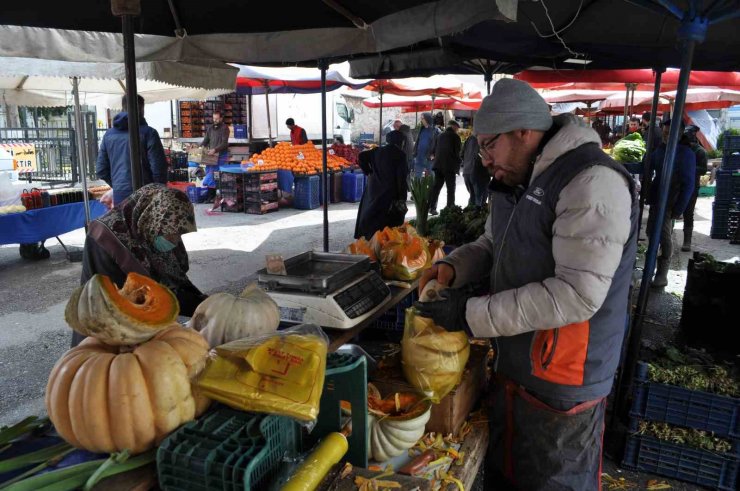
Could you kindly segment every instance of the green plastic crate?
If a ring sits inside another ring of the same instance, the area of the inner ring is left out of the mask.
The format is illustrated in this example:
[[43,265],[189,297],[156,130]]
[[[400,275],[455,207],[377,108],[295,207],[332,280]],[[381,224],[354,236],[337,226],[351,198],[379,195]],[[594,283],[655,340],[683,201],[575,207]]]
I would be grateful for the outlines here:
[[714,186],[701,186],[698,192],[698,196],[705,197],[715,196],[716,192],[716,187]]
[[327,366],[324,386],[320,403],[320,410],[316,426],[307,438],[307,446],[310,447],[328,433],[342,431],[342,413],[340,405],[341,401],[346,401],[350,403],[352,408],[352,432],[347,439],[349,448],[345,457],[347,461],[356,466],[367,467],[368,453],[368,445],[367,378],[367,361],[364,356],[346,353],[330,353],[327,358]]
[[241,412],[225,408],[220,408],[197,421],[186,424],[166,438],[161,444],[157,453],[157,466],[160,487],[164,490],[202,491],[219,490],[237,491],[262,489],[274,478],[284,456],[297,454],[300,449],[298,424],[290,418]]

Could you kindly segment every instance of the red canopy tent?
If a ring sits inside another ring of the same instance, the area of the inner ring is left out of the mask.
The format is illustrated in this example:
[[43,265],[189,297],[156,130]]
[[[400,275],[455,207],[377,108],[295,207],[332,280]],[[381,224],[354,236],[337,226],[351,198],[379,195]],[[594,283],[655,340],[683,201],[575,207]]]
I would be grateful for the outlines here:
[[[655,84],[655,73],[650,69],[628,69],[626,70],[526,70],[514,75],[514,78],[526,81],[536,88],[541,88],[615,90],[624,90],[626,82],[638,84],[637,90],[652,90]],[[691,71],[689,82],[689,87],[713,87],[740,90],[740,72]],[[676,90],[678,82],[679,69],[667,69],[661,79],[661,90]]]
[[[691,111],[705,109],[718,109],[740,104],[740,91],[723,89],[707,88],[689,88],[686,95],[685,111]],[[636,91],[634,95],[634,104],[632,108],[632,113],[639,113],[645,111],[650,111],[653,94],[647,91]],[[624,109],[624,95],[617,93],[605,99],[600,108],[604,113],[622,113]],[[672,103],[676,97],[676,91],[661,92],[658,109],[663,110],[670,110]]]

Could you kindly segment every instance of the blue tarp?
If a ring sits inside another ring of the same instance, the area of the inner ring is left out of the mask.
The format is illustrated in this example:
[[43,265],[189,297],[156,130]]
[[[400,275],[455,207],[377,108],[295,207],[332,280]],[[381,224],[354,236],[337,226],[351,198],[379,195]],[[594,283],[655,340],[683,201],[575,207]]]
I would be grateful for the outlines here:
[[[25,212],[0,216],[0,244],[33,243],[41,241],[84,227],[85,219],[84,204],[80,202],[54,206],[46,208],[31,210]],[[96,200],[90,200],[90,207],[91,219],[98,218],[107,212],[107,207]]]

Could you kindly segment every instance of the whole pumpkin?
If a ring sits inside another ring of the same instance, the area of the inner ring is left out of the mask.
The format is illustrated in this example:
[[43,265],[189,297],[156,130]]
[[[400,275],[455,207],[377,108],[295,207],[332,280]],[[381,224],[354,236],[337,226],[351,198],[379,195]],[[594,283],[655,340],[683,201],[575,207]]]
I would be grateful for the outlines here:
[[158,332],[172,325],[179,313],[179,306],[176,296],[169,289],[150,278],[136,273],[129,273],[121,290],[116,286],[109,277],[97,274],[74,291],[65,309],[65,319],[74,330],[86,336],[91,336],[106,344],[118,346],[139,344],[150,339]]
[[205,340],[196,332],[178,325],[174,325],[156,334],[153,339],[132,349],[112,346],[88,337],[81,344],[65,353],[56,363],[50,374],[46,391],[46,406],[49,417],[60,435],[68,442],[76,447],[95,452],[109,453],[127,449],[133,454],[143,452],[155,446],[168,434],[182,424],[193,419],[207,408],[209,400],[194,391],[195,385],[191,383],[204,367],[209,348]]
[[[425,433],[425,426],[431,415],[431,401],[418,394],[412,393],[402,393],[393,395],[379,401],[380,395],[373,385],[368,385],[368,397],[370,412],[368,420],[368,455],[377,462],[384,462],[403,453],[414,446]],[[384,412],[373,411],[373,407],[384,408]]]
[[276,331],[280,322],[280,316],[278,307],[274,300],[259,288],[256,283],[251,283],[238,297],[228,293],[217,293],[210,296],[197,307],[188,325],[200,333],[208,342],[211,347],[217,346],[243,338],[252,337],[271,333]]

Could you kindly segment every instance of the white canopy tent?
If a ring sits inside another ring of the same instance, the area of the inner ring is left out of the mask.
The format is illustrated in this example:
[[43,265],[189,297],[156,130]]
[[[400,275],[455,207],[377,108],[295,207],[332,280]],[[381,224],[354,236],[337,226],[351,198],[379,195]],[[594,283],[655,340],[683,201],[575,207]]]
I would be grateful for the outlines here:
[[[111,108],[121,108],[121,98],[125,93],[125,71],[123,63],[69,62],[28,58],[0,58],[0,102],[19,106],[68,106],[74,104],[71,77],[79,77],[80,103]],[[198,62],[137,62],[137,92],[149,103],[182,98],[203,99],[234,91],[238,69],[227,64]]]

